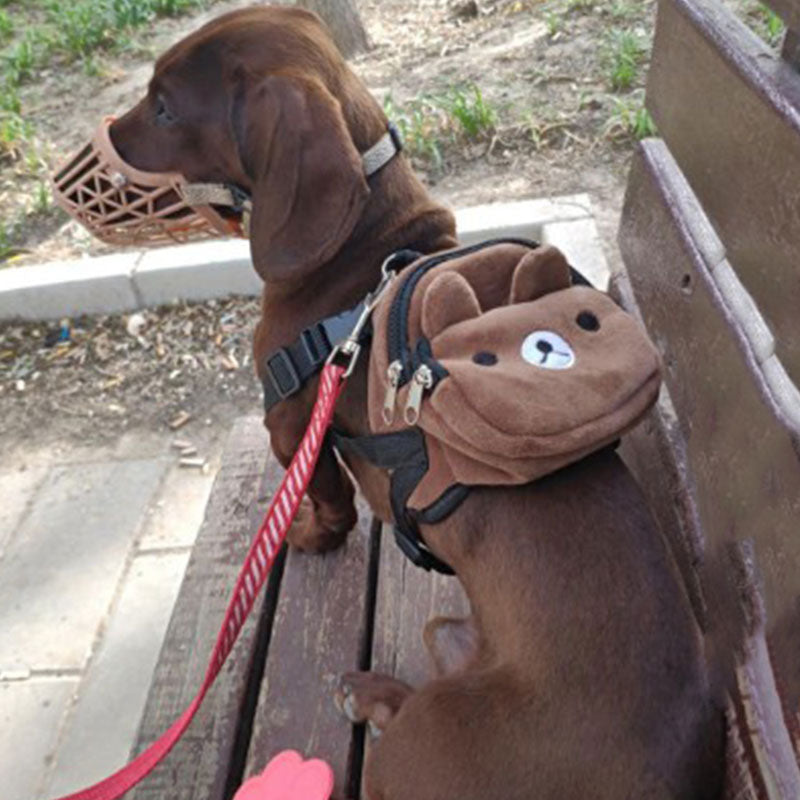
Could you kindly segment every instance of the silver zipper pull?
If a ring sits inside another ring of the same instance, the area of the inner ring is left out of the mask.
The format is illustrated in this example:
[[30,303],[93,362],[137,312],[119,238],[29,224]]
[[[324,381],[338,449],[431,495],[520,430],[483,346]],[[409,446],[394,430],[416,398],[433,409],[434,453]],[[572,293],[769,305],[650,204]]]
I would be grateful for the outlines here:
[[385,397],[383,409],[383,420],[386,425],[391,425],[394,420],[397,394],[401,375],[403,370],[403,366],[401,360],[395,360],[389,365],[387,373],[388,379],[388,388]]
[[413,376],[412,382],[404,412],[404,419],[408,425],[414,425],[418,421],[420,414],[420,408],[425,390],[433,387],[433,373],[429,367],[423,364],[416,371]]

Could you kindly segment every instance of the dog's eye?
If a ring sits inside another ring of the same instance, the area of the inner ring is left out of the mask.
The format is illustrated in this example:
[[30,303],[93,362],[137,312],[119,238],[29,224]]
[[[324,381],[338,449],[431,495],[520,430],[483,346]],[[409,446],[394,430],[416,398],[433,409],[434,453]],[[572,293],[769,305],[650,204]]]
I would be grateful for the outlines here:
[[155,109],[155,121],[158,126],[168,126],[172,124],[176,121],[176,118],[168,108],[164,99],[163,96],[159,95],[156,100]]

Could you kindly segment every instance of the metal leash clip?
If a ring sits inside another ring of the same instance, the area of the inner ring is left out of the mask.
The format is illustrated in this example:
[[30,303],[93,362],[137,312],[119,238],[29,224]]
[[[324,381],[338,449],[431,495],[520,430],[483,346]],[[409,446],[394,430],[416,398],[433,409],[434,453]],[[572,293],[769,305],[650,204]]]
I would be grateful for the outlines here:
[[391,267],[396,254],[392,254],[383,263],[381,270],[381,279],[377,287],[367,295],[364,301],[364,308],[351,332],[346,339],[334,348],[326,362],[328,364],[335,362],[347,368],[342,379],[349,378],[354,370],[362,349],[361,338],[375,308],[396,277],[396,273]]

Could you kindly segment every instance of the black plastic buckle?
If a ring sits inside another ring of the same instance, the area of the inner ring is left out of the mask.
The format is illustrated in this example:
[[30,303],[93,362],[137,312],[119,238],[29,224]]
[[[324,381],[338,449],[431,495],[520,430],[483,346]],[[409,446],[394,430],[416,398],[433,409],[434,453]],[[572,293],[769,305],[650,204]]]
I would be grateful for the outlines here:
[[281,401],[298,392],[302,387],[302,382],[289,352],[286,348],[280,348],[267,361],[266,368],[273,386]]
[[315,367],[325,362],[332,349],[333,349],[325,331],[324,325],[318,324],[310,328],[306,328],[300,335],[299,340],[302,344],[310,363]]
[[401,133],[395,123],[390,121],[388,125],[388,131],[397,153],[403,152],[404,144]]
[[231,183],[226,185],[231,194],[231,196],[233,203],[232,209],[234,213],[243,213],[245,209],[245,205],[251,201],[251,196],[237,185]]

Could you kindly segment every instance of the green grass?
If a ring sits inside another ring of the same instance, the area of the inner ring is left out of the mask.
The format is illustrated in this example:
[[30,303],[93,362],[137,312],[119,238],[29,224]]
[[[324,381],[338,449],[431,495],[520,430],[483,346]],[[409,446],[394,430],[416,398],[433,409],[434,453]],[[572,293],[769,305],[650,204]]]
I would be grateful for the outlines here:
[[438,102],[440,106],[455,123],[455,127],[462,136],[469,140],[478,140],[491,134],[495,127],[497,120],[497,112],[485,99],[479,87],[475,84],[469,84],[464,86],[452,87]]
[[759,3],[759,7],[755,12],[755,16],[759,24],[761,34],[768,44],[775,46],[779,45],[786,29],[782,19],[778,15],[765,5]]
[[613,98],[615,106],[605,125],[603,133],[608,138],[615,141],[622,141],[639,140],[657,135],[657,128],[649,112],[644,105],[644,91],[638,91],[626,97],[620,98]]
[[398,106],[390,95],[384,101],[384,112],[398,126],[407,150],[411,155],[431,164],[436,169],[442,169],[444,162],[443,152],[447,145],[485,141],[493,134],[498,120],[498,113],[475,83],[451,86],[442,93],[422,95]]
[[628,90],[637,84],[640,78],[640,69],[646,61],[648,50],[648,44],[641,35],[630,30],[613,29],[609,35],[605,49],[605,57],[607,80],[613,90],[618,91]]

